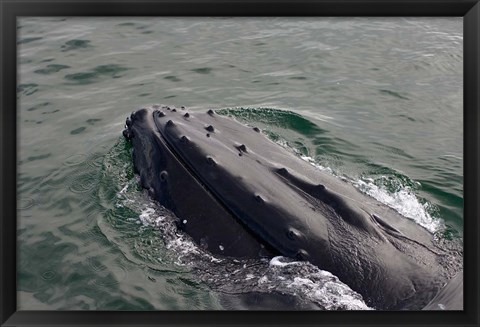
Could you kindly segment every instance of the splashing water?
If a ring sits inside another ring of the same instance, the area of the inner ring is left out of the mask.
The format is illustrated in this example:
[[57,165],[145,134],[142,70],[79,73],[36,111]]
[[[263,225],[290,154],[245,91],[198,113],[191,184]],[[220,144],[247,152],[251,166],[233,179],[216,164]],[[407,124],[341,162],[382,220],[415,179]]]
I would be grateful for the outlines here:
[[410,187],[405,187],[396,192],[391,193],[383,187],[375,184],[373,179],[368,179],[366,180],[358,180],[353,185],[363,192],[371,196],[377,200],[387,205],[406,217],[412,219],[417,223],[433,233],[445,228],[443,222],[438,218],[433,217],[427,212],[432,205],[426,201],[424,204],[421,203]]

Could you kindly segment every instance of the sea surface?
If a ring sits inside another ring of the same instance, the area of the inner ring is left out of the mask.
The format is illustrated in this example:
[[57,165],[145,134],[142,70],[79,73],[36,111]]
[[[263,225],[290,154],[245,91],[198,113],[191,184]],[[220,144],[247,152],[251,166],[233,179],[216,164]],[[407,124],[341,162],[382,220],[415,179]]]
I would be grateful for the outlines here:
[[18,169],[17,182],[18,243],[17,282],[19,310],[196,310],[276,308],[370,309],[359,295],[332,275],[313,266],[283,258],[244,261],[215,257],[203,252],[175,227],[173,214],[152,201],[139,186],[131,164],[130,147],[121,135],[127,116],[134,110],[154,103],[186,108],[191,112],[213,109],[247,124],[255,124],[271,139],[316,166],[344,179],[432,232],[437,237],[462,244],[463,224],[463,22],[461,18],[100,18],[24,17],[17,21],[18,65]]

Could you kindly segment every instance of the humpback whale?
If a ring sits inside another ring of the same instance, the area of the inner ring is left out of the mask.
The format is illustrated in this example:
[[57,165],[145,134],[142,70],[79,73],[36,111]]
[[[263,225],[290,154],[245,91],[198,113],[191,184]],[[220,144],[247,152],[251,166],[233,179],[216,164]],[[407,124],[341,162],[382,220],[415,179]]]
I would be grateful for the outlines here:
[[421,309],[429,303],[452,275],[445,263],[446,253],[434,244],[432,234],[411,220],[404,217],[389,207],[362,193],[349,183],[318,169],[267,138],[258,128],[244,125],[231,118],[220,115],[213,110],[194,112],[154,104],[133,112],[127,119],[123,135],[132,145],[132,156],[135,172],[139,174],[141,187],[147,190],[151,197],[170,210],[179,218],[178,226],[202,248],[214,254],[240,258],[270,257],[280,255],[306,261],[332,273],[356,292],[362,295],[368,306],[383,310]]

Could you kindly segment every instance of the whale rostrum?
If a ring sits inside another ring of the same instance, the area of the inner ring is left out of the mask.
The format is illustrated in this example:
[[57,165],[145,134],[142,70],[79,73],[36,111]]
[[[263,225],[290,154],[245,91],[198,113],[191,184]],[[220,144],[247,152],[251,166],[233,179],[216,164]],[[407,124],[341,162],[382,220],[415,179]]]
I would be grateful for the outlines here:
[[200,112],[168,110],[164,105],[139,109],[128,118],[124,135],[133,147],[133,162],[143,187],[161,204],[172,211],[181,220],[189,223],[178,225],[201,247],[214,254],[242,258],[270,257],[280,255],[307,261],[334,274],[351,288],[362,295],[367,305],[383,310],[420,309],[427,305],[453,274],[442,265],[443,251],[433,243],[433,235],[413,221],[404,217],[389,207],[362,193],[349,183],[318,169],[267,138],[258,127],[244,125],[211,109]]

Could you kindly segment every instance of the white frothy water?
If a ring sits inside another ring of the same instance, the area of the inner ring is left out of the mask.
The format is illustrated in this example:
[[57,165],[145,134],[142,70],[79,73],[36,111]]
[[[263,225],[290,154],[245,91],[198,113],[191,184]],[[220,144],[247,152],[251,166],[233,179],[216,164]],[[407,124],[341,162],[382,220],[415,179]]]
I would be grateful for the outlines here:
[[434,233],[445,227],[441,219],[432,217],[427,210],[430,205],[429,203],[422,204],[410,188],[406,187],[394,193],[390,193],[385,189],[374,184],[373,181],[369,181],[358,180],[354,184],[358,189],[374,198],[392,208],[404,216],[411,219],[431,232]]
[[295,295],[301,294],[302,297],[319,305],[326,310],[372,310],[372,308],[368,307],[363,300],[361,295],[352,290],[349,286],[343,283],[335,276],[329,272],[322,270],[308,262],[292,261],[288,258],[280,256],[270,259],[268,276],[262,276],[258,281],[258,283],[268,287],[273,284],[277,291],[291,292]]
[[189,265],[182,260],[183,256],[194,254],[200,254],[201,250],[196,245],[187,235],[178,231],[172,219],[167,219],[167,216],[161,214],[153,207],[157,205],[153,202],[150,206],[146,207],[140,212],[139,218],[143,224],[151,226],[158,230],[162,230],[163,238],[166,244],[166,248],[173,251],[178,255],[176,263],[180,265]]
[[302,263],[300,262],[284,262],[280,261],[280,258],[282,258],[282,256],[276,256],[270,260],[269,265],[273,267],[283,267],[291,265],[298,265]]

